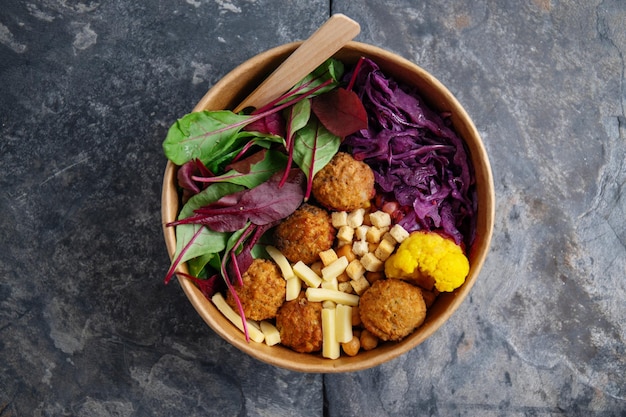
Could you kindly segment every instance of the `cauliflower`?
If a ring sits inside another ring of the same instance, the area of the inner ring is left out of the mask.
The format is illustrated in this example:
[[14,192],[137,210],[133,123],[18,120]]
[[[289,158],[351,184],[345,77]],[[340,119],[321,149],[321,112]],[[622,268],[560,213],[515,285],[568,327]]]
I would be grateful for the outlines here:
[[411,280],[418,280],[425,277],[433,278],[435,287],[439,292],[450,292],[462,285],[469,272],[469,262],[461,247],[451,240],[447,239],[436,233],[419,231],[411,233],[400,245],[395,253],[385,261],[385,273],[387,277]]

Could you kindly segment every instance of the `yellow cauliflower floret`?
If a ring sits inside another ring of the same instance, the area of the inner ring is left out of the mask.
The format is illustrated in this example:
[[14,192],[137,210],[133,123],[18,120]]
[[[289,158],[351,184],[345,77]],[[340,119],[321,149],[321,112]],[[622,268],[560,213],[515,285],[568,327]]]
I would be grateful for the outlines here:
[[434,280],[437,291],[450,292],[462,285],[469,272],[469,262],[460,246],[434,232],[420,232],[412,232],[409,237],[402,242],[395,253],[389,257],[385,263],[385,273],[387,277],[412,280],[422,276],[430,277]]

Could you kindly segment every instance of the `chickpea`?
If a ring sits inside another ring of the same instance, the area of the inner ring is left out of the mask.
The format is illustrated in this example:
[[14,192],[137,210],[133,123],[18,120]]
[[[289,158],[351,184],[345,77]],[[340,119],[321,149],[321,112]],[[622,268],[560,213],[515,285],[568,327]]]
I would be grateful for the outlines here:
[[337,278],[338,282],[349,282],[351,279],[345,271],[344,272],[340,274]]
[[377,347],[378,343],[378,338],[370,332],[368,330],[364,329],[361,333],[360,339],[361,347],[365,350],[371,350]]
[[319,276],[321,276],[321,271],[324,266],[322,262],[321,261],[317,261],[310,265],[311,270],[312,270]]
[[365,276],[367,280],[370,284],[371,285],[376,281],[380,279],[384,278],[384,273],[383,271],[379,271],[375,272],[367,271],[369,272],[366,272]]
[[356,257],[356,256],[352,250],[352,246],[351,244],[347,244],[338,248],[336,251],[338,257],[346,256],[346,257],[349,263],[350,262],[357,258]]
[[341,343],[342,350],[343,350],[346,355],[351,356],[355,356],[359,352],[361,344],[359,338],[355,336],[353,336],[353,337],[350,341],[345,343]]

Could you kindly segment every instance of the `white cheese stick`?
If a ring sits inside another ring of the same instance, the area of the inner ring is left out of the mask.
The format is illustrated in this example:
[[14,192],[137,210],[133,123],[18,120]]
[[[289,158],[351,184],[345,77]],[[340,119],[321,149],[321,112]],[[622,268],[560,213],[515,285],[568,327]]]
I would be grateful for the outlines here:
[[346,256],[342,256],[323,268],[321,271],[323,280],[328,281],[333,280],[331,279],[336,278],[345,271],[349,263]]
[[[221,293],[216,293],[212,298],[212,300],[217,309],[230,321],[243,332],[244,330],[242,317],[238,313],[227,304]],[[250,339],[261,344],[263,342],[265,337],[262,331],[258,328],[249,320],[247,320],[247,328]]]
[[260,321],[260,329],[263,333],[265,338],[265,342],[268,346],[272,346],[277,344],[281,342],[280,333],[278,330],[273,324],[266,320]]
[[339,343],[346,343],[352,340],[353,335],[352,330],[352,307],[347,305],[337,304],[336,307],[336,338]]
[[340,345],[336,337],[336,309],[324,308],[322,311],[322,329],[323,333],[322,348],[322,354],[323,358],[336,359],[340,356]]
[[293,271],[297,277],[298,277],[307,284],[310,288],[315,288],[319,287],[322,282],[322,278],[318,275],[309,267],[304,263],[302,261],[298,261],[293,267]]
[[274,261],[279,267],[282,273],[284,279],[287,280],[295,276],[292,268],[287,258],[276,248],[268,245],[266,249],[267,252]]
[[308,301],[315,302],[322,302],[328,300],[333,301],[338,304],[343,304],[351,306],[357,306],[359,303],[359,296],[354,294],[350,294],[336,290],[329,289],[323,288],[309,288],[306,290],[306,294]]
[[302,281],[296,276],[289,278],[286,282],[286,301],[290,301],[296,299],[300,295],[302,285]]
[[324,280],[321,285],[321,288],[331,289],[333,290],[337,290],[339,289],[338,285],[338,281],[337,277],[335,277],[329,280]]

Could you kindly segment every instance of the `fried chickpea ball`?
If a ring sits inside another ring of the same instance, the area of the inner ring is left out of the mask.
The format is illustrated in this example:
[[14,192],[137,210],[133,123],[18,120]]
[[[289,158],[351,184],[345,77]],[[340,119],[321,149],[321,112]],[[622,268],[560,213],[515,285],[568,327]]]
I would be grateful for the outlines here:
[[281,343],[297,352],[303,353],[307,353],[319,351],[322,347],[322,303],[308,301],[304,292],[301,292],[297,299],[286,302],[279,310],[276,319],[276,326],[280,333]]
[[359,311],[363,326],[374,335],[385,341],[399,341],[411,333],[424,322],[426,315],[426,307],[421,290],[417,287],[399,279],[382,279],[375,282],[360,298]]
[[286,219],[277,226],[274,233],[275,246],[281,251],[286,258],[293,263],[301,261],[308,265],[319,260],[319,253],[331,248],[335,238],[336,231],[332,224],[330,215],[325,209],[309,204],[305,203]]
[[315,199],[322,205],[332,211],[352,211],[369,205],[369,201],[375,196],[375,182],[373,170],[364,162],[355,160],[350,154],[343,152],[338,152],[327,165],[315,175],[312,184],[312,193]]
[[[246,318],[259,321],[274,318],[285,299],[286,293],[286,284],[281,272],[277,265],[272,261],[264,259],[255,259],[246,272],[242,275],[243,285],[237,283],[233,285],[242,305]],[[237,311],[237,307],[233,295],[228,291],[226,299],[227,303]]]

